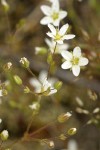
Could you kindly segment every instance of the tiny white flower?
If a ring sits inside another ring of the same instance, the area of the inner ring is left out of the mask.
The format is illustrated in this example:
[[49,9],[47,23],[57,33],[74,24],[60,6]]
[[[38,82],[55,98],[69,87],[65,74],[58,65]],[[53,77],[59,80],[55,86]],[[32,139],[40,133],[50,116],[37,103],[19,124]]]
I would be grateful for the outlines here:
[[55,26],[59,26],[60,21],[66,17],[67,16],[67,12],[62,10],[60,10],[59,1],[58,0],[54,0],[51,7],[46,5],[42,5],[41,8],[42,12],[46,15],[40,22],[42,25],[46,25],[51,23],[52,24]]
[[87,61],[89,60],[81,55],[81,51],[80,47],[75,47],[73,51],[73,53],[67,51],[63,51],[61,54],[62,56],[66,61],[61,65],[62,69],[67,69],[72,68],[72,71],[75,76],[78,76],[80,72],[80,67],[83,66],[87,65],[89,61]]
[[3,93],[1,89],[0,92],[0,97],[3,96]]
[[[68,50],[69,46],[68,44],[61,44],[63,45],[57,44],[55,52],[57,54],[61,54],[62,51]],[[54,40],[45,39],[46,44],[48,45],[49,49],[51,52],[52,53],[53,53],[55,48],[56,42],[52,41]]]
[[31,85],[35,88],[35,92],[37,93],[41,93],[46,92],[49,88],[49,91],[47,95],[50,95],[56,93],[57,91],[57,90],[53,88],[55,87],[53,87],[55,82],[58,80],[54,78],[49,78],[47,81],[47,71],[44,71],[44,70],[40,72],[39,77],[38,76],[39,82],[37,79],[33,78],[31,78],[29,82],[30,82]]
[[63,41],[66,40],[72,39],[76,36],[75,35],[71,34],[66,34],[67,30],[69,26],[68,24],[63,25],[60,29],[60,30],[55,28],[53,25],[49,24],[48,26],[51,31],[52,32],[48,32],[47,35],[53,39],[53,40],[59,44],[63,44]]

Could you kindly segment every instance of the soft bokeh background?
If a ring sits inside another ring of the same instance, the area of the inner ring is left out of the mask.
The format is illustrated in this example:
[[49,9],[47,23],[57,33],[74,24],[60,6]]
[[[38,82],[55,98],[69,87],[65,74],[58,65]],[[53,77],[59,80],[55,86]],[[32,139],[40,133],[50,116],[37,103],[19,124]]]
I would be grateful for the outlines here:
[[[81,75],[77,78],[74,77],[70,71],[63,71],[60,67],[61,61],[61,57],[57,55],[55,56],[55,60],[57,60],[57,70],[53,75],[63,81],[63,85],[59,92],[51,97],[43,97],[41,101],[41,106],[38,114],[34,118],[33,125],[32,123],[31,131],[34,131],[50,122],[54,121],[57,117],[60,114],[71,110],[73,115],[71,119],[63,124],[56,123],[52,126],[48,127],[36,136],[39,138],[51,138],[58,135],[63,132],[68,130],[71,127],[75,127],[79,130],[75,136],[71,137],[64,141],[59,140],[55,140],[55,150],[60,150],[67,149],[68,142],[73,139],[78,143],[78,147],[73,149],[69,146],[69,150],[100,150],[100,110],[97,114],[92,112],[97,108],[100,108],[100,0],[60,0],[61,8],[68,11],[68,16],[64,19],[64,23],[70,23],[70,32],[75,34],[76,38],[68,42],[70,46],[69,50],[72,50],[75,46],[79,45],[82,49],[85,55],[89,60],[89,64],[86,68],[81,71]],[[32,90],[34,88],[29,84],[29,80],[32,76],[24,69],[20,65],[19,61],[21,57],[27,57],[30,61],[31,65],[31,69],[37,76],[41,70],[47,70],[48,66],[46,59],[48,55],[35,55],[35,46],[46,46],[44,39],[48,30],[47,26],[40,25],[40,20],[43,16],[40,10],[40,6],[43,4],[49,4],[49,2],[41,0],[7,0],[8,5],[9,3],[10,8],[9,12],[5,13],[2,5],[0,3],[0,77],[1,83],[10,80],[10,85],[8,85],[8,95],[2,98],[1,97],[0,112],[0,117],[4,121],[0,127],[2,129],[8,129],[10,136],[10,143],[17,139],[21,137],[24,133],[26,129],[32,113],[28,106],[33,102],[37,101],[37,98],[33,95],[24,93],[22,87],[16,85],[13,79],[13,75],[16,74],[22,78],[24,85],[28,85]],[[15,145],[13,149],[16,150],[20,149],[23,150],[46,150],[50,149],[46,146],[41,146],[38,142],[34,142],[25,142]],[[4,72],[2,66],[9,61],[13,63],[13,69],[9,72]],[[72,141],[71,145],[74,143],[75,148],[75,142]],[[86,125],[89,120],[90,124]],[[89,115],[86,110],[90,112]]]

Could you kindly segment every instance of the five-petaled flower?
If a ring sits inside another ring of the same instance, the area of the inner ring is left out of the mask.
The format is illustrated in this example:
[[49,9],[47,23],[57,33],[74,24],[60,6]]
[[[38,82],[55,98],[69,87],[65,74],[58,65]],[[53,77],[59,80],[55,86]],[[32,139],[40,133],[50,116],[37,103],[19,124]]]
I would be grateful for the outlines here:
[[40,22],[42,25],[46,25],[51,23],[52,24],[55,26],[59,26],[60,21],[66,17],[67,16],[67,12],[62,10],[60,10],[59,1],[58,0],[54,0],[54,2],[53,2],[51,7],[46,5],[42,5],[41,8],[42,12],[46,15],[43,19],[42,18]]
[[66,34],[67,30],[69,26],[68,24],[63,25],[60,29],[60,30],[55,28],[53,25],[49,24],[48,26],[51,31],[52,32],[48,32],[47,35],[53,39],[53,40],[59,44],[63,44],[63,41],[66,40],[72,39],[76,36],[75,35],[71,34]]
[[89,61],[88,60],[88,59],[82,56],[80,47],[75,47],[73,51],[73,53],[67,51],[63,51],[61,54],[64,59],[67,60],[60,66],[64,69],[67,69],[72,68],[72,71],[75,76],[78,76],[80,72],[80,67],[83,66],[87,65]]
[[47,81],[47,72],[45,71],[41,71],[39,75],[39,79],[38,77],[39,80],[35,79],[36,78],[31,78],[30,80],[30,84],[35,88],[35,92],[38,94],[41,93],[43,95],[48,96],[53,94],[57,92],[57,91],[54,87],[55,82],[56,84],[57,79],[53,78],[49,78]]

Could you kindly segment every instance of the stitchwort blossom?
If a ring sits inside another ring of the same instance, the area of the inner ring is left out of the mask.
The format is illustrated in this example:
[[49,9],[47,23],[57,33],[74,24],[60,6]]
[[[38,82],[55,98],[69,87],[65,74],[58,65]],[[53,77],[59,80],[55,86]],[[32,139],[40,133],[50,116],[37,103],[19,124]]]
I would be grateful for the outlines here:
[[84,66],[88,64],[88,59],[82,56],[80,47],[75,47],[73,51],[73,53],[67,51],[63,51],[61,54],[62,56],[66,61],[61,65],[62,69],[67,69],[72,68],[72,71],[75,76],[78,76],[80,72],[80,67],[83,66]]
[[39,79],[38,77],[39,80],[35,79],[36,78],[31,78],[29,82],[30,82],[31,85],[35,88],[35,92],[38,93],[43,93],[43,95],[48,96],[53,94],[57,92],[57,91],[54,87],[54,83],[58,80],[54,78],[51,78],[47,80],[47,72],[45,71],[41,71],[39,75]]
[[67,30],[69,26],[68,24],[63,25],[60,29],[60,30],[54,27],[53,25],[49,24],[48,26],[51,31],[52,32],[48,32],[47,35],[53,39],[53,40],[59,44],[63,44],[63,41],[66,40],[72,39],[76,36],[75,35],[71,34],[66,34]]
[[55,26],[59,26],[60,21],[66,17],[67,16],[67,12],[62,10],[60,10],[59,1],[58,0],[54,0],[54,2],[52,2],[52,6],[51,7],[46,5],[42,5],[41,8],[42,12],[46,15],[40,22],[42,25],[53,24]]

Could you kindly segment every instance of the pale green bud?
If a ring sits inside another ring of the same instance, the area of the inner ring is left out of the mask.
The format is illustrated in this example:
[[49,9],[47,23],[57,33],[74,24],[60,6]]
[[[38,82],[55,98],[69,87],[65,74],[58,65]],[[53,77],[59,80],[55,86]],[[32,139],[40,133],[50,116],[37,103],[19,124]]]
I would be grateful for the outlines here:
[[27,58],[23,57],[22,59],[21,57],[20,63],[21,63],[23,67],[28,68],[29,68],[30,63]]
[[29,87],[26,86],[24,89],[24,93],[30,93],[30,91]]
[[3,66],[3,68],[6,72],[7,71],[11,69],[12,65],[12,64],[13,63],[9,62],[7,63]]
[[9,135],[8,131],[7,130],[3,130],[0,135],[2,141],[4,141],[8,139]]
[[72,135],[76,134],[77,129],[75,128],[70,128],[67,133],[69,134],[67,135]]
[[22,83],[22,82],[21,78],[17,75],[14,76],[14,82],[15,80],[16,84],[21,85]]
[[58,116],[58,120],[60,123],[64,123],[66,121],[70,118],[72,114],[68,112],[64,114],[60,114],[62,115]]
[[7,2],[5,1],[7,0],[1,0],[1,4],[3,5],[5,11],[8,12],[10,8]]

